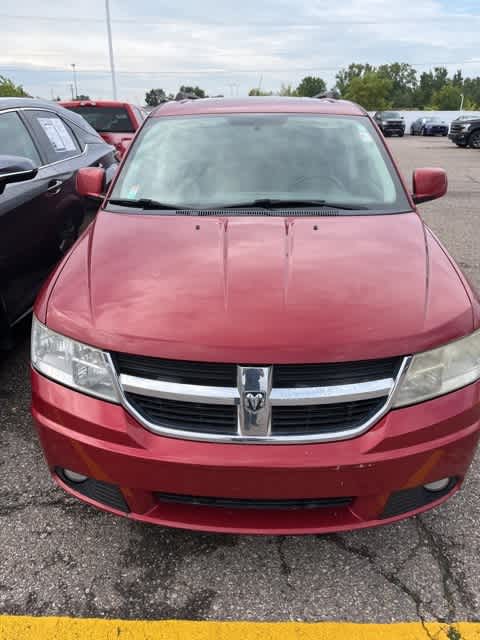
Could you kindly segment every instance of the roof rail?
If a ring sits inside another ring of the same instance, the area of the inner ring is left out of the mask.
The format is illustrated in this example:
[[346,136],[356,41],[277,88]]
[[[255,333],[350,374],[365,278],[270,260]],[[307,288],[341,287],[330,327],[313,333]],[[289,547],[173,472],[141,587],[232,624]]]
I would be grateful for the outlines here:
[[313,98],[320,99],[328,101],[333,102],[340,99],[340,97],[339,93],[335,90],[331,90],[329,91],[325,91],[317,94],[313,96]]

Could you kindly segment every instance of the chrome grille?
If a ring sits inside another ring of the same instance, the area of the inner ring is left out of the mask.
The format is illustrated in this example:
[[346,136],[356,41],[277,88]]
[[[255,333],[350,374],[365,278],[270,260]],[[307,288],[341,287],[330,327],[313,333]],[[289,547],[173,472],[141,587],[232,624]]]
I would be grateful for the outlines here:
[[188,439],[227,442],[270,443],[318,442],[355,437],[369,428],[388,410],[396,382],[407,366],[408,358],[392,358],[344,363],[336,363],[257,366],[178,361],[123,354],[113,354],[124,404],[127,410],[148,429],[159,434]]

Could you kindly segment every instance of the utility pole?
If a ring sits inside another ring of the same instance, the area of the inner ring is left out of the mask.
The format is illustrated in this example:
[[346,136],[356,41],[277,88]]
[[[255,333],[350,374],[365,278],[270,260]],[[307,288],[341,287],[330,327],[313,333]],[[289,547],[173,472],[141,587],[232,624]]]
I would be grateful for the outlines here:
[[76,99],[74,97],[74,89],[73,84],[70,83],[70,87],[72,100]]
[[76,67],[75,63],[72,63],[71,66],[73,70],[73,76],[75,92],[75,98],[72,97],[72,99],[78,100],[78,91],[77,82],[76,71]]
[[463,93],[459,95],[461,95],[460,113],[461,112],[463,111],[464,98],[464,95]]
[[110,13],[109,0],[105,0],[106,15],[107,29],[109,50],[110,64],[111,73],[112,81],[112,87],[113,99],[117,101],[117,89],[115,71],[114,57],[113,48],[112,38],[111,23]]

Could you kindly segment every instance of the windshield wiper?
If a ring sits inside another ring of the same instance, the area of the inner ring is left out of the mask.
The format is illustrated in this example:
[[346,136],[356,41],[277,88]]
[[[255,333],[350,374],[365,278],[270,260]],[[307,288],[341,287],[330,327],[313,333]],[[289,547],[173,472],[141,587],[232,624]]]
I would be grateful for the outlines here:
[[341,203],[331,202],[326,200],[306,199],[276,199],[265,198],[261,199],[257,199],[246,202],[230,204],[214,208],[218,209],[242,208],[251,207],[261,207],[267,209],[272,209],[286,207],[303,207],[307,206],[323,208],[328,208],[346,210],[366,210],[367,207],[360,205],[349,205]]
[[131,199],[121,199],[111,198],[107,201],[110,204],[147,210],[173,210],[184,209],[187,207],[180,206],[170,203],[163,203],[149,198]]

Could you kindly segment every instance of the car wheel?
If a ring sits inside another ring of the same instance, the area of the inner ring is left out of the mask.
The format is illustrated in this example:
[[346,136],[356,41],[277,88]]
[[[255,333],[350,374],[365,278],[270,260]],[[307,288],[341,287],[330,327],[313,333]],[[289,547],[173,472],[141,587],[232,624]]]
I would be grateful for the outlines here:
[[422,128],[421,133],[423,136],[427,136],[428,135],[427,132],[425,128]]
[[404,136],[404,132],[403,131],[398,133],[399,137],[403,137]]
[[468,144],[471,148],[480,149],[480,130],[475,130],[477,131],[472,132],[468,140]]

